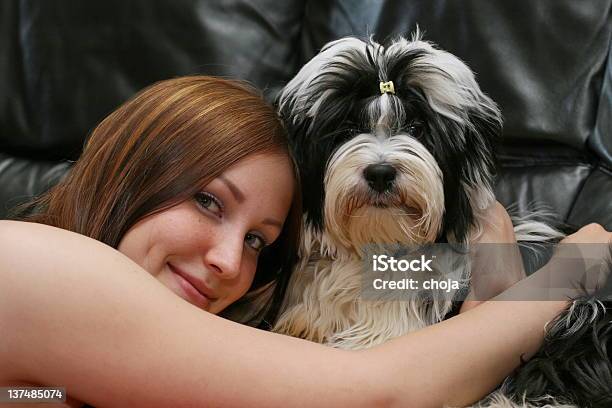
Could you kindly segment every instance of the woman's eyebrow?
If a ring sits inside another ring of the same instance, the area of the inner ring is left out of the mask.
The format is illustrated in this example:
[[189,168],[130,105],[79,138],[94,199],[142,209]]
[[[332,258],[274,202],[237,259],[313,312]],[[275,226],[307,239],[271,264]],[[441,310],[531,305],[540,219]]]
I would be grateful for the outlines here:
[[219,179],[225,184],[232,194],[238,203],[242,203],[245,199],[245,197],[241,190],[234,184],[230,181],[222,176],[219,176]]

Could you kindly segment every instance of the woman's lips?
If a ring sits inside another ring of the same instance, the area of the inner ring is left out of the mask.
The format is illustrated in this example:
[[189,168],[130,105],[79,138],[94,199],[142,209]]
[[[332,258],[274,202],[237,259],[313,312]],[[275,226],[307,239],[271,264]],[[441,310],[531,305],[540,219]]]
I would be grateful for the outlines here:
[[[201,285],[195,278],[191,277],[177,267],[169,263],[168,264],[169,268],[175,277],[180,288],[185,295],[185,299],[191,303],[203,309],[207,309],[212,301],[217,299],[203,292],[197,287]],[[210,293],[207,287],[205,290]]]

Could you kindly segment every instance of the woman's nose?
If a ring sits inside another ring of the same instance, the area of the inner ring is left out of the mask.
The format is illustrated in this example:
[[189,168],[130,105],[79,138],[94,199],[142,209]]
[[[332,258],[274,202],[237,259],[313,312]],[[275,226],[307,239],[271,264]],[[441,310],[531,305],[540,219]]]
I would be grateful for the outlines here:
[[206,251],[205,260],[207,266],[215,272],[221,279],[234,279],[240,274],[244,245],[244,239],[241,235],[235,234],[226,234],[226,235],[218,237],[217,241]]

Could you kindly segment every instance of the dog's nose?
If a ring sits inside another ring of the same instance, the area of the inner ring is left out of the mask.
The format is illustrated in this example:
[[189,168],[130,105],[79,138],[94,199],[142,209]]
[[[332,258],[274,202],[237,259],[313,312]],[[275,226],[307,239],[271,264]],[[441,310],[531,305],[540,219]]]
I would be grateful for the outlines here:
[[372,164],[366,167],[363,173],[365,178],[372,189],[380,193],[390,189],[396,176],[396,169],[391,165],[382,163],[384,164]]

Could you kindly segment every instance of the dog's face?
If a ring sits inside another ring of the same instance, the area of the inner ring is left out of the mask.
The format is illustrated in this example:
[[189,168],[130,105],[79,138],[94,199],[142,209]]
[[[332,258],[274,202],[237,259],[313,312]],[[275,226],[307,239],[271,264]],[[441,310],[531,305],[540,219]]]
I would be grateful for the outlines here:
[[303,68],[283,90],[279,99],[279,109],[287,124],[294,151],[301,173],[307,225],[325,233],[334,246],[353,249],[369,243],[421,243],[439,241],[465,242],[475,224],[475,214],[493,201],[494,144],[501,131],[501,118],[496,105],[479,88],[470,69],[458,58],[423,41],[399,39],[386,46],[351,38],[345,38],[329,44]]

